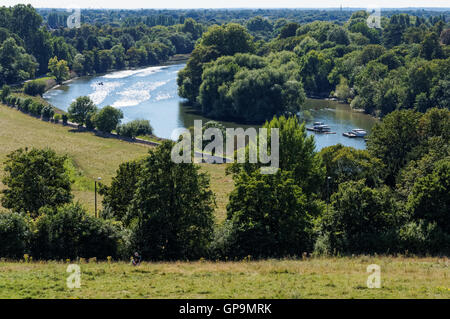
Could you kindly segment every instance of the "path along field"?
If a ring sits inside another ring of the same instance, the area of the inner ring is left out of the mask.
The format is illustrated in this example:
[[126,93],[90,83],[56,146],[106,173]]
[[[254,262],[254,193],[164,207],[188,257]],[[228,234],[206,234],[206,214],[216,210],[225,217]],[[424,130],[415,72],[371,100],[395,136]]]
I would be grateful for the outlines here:
[[[65,127],[61,125],[43,121],[1,104],[0,105],[0,181],[3,174],[3,163],[9,153],[19,148],[32,147],[42,148],[50,147],[60,154],[67,154],[71,160],[72,168],[71,174],[74,181],[73,190],[75,200],[79,200],[89,211],[94,212],[94,180],[98,177],[102,177],[102,182],[109,184],[116,171],[121,163],[145,156],[149,150],[148,146],[130,143],[110,138],[99,137],[90,132],[79,132],[69,127]],[[202,164],[202,170],[211,174],[211,188],[216,195],[217,208],[216,213],[219,222],[225,218],[228,195],[233,187],[231,176],[225,176],[225,165]],[[6,187],[0,182],[0,189]]]
[[[68,264],[55,262],[38,263],[0,262],[0,298],[450,298],[450,283],[449,260],[436,258],[370,257],[361,256],[352,258],[315,258],[302,261],[288,260],[275,260],[242,262],[199,262],[144,263],[137,267],[121,262],[81,263],[81,287],[77,289],[69,289],[66,284],[69,275],[66,271]],[[366,267],[371,264],[378,264],[381,268],[381,288],[368,289]]]

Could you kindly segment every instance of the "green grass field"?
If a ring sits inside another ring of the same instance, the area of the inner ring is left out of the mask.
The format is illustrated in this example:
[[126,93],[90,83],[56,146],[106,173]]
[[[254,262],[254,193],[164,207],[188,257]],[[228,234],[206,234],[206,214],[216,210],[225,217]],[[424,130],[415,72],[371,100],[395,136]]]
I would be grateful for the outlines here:
[[[315,258],[302,261],[288,260],[279,260],[228,262],[199,262],[144,263],[137,267],[121,262],[81,263],[81,289],[69,289],[66,284],[67,279],[70,274],[66,272],[68,264],[57,262],[36,263],[0,262],[0,298],[450,298],[450,276],[448,259],[431,258],[375,257],[362,257],[349,258]],[[365,271],[369,264],[378,264],[381,268],[381,288],[367,288],[367,279],[370,274]]]
[[[117,169],[121,163],[142,157],[148,152],[149,147],[141,144],[134,144],[110,138],[103,138],[89,132],[79,132],[70,127],[65,127],[61,125],[43,121],[6,106],[0,104],[0,180],[3,174],[3,164],[7,154],[19,148],[32,147],[42,148],[50,147],[60,154],[67,154],[71,160],[71,175],[74,180],[73,191],[76,200],[80,201],[89,211],[94,212],[94,180],[101,176],[104,183],[109,184]],[[217,215],[219,221],[225,217],[228,194],[234,185],[230,176],[225,176],[225,165],[202,164],[202,169],[211,175],[211,189],[216,193]],[[0,181],[0,190],[4,187]]]

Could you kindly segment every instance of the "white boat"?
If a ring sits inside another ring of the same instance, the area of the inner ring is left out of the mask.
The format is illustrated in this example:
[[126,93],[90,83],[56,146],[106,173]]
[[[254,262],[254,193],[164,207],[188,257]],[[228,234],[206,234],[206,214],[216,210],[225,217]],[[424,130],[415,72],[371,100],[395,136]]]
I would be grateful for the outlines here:
[[334,134],[335,134],[335,132],[331,132],[331,128],[327,125],[326,125],[322,122],[314,122],[313,125],[313,127],[307,127],[306,129],[310,131],[313,131],[317,133]]
[[356,137],[364,137],[368,134],[367,133],[364,129],[352,129],[351,133],[355,134]]

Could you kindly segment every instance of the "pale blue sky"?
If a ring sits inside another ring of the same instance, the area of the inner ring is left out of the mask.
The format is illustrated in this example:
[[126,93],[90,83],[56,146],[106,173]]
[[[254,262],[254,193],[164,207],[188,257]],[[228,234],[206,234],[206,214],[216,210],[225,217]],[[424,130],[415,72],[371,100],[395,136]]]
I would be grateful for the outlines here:
[[348,0],[339,0],[335,1],[327,0],[317,0],[313,1],[297,0],[231,0],[223,1],[201,0],[163,0],[159,1],[151,0],[131,0],[125,1],[111,0],[29,0],[2,0],[0,5],[11,6],[20,3],[29,3],[36,7],[59,8],[72,8],[76,7],[85,8],[127,8],[131,9],[140,8],[275,8],[329,8],[346,7],[369,8],[377,7],[388,8],[421,7],[450,7],[450,0]]

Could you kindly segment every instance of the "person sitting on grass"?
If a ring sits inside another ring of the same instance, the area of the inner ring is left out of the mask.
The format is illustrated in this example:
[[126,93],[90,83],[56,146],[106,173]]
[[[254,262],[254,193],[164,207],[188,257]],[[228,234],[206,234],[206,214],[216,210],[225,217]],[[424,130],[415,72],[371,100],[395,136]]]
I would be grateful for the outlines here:
[[141,257],[138,252],[135,252],[133,257],[132,258],[132,263],[135,267],[136,266],[140,265],[141,261]]

